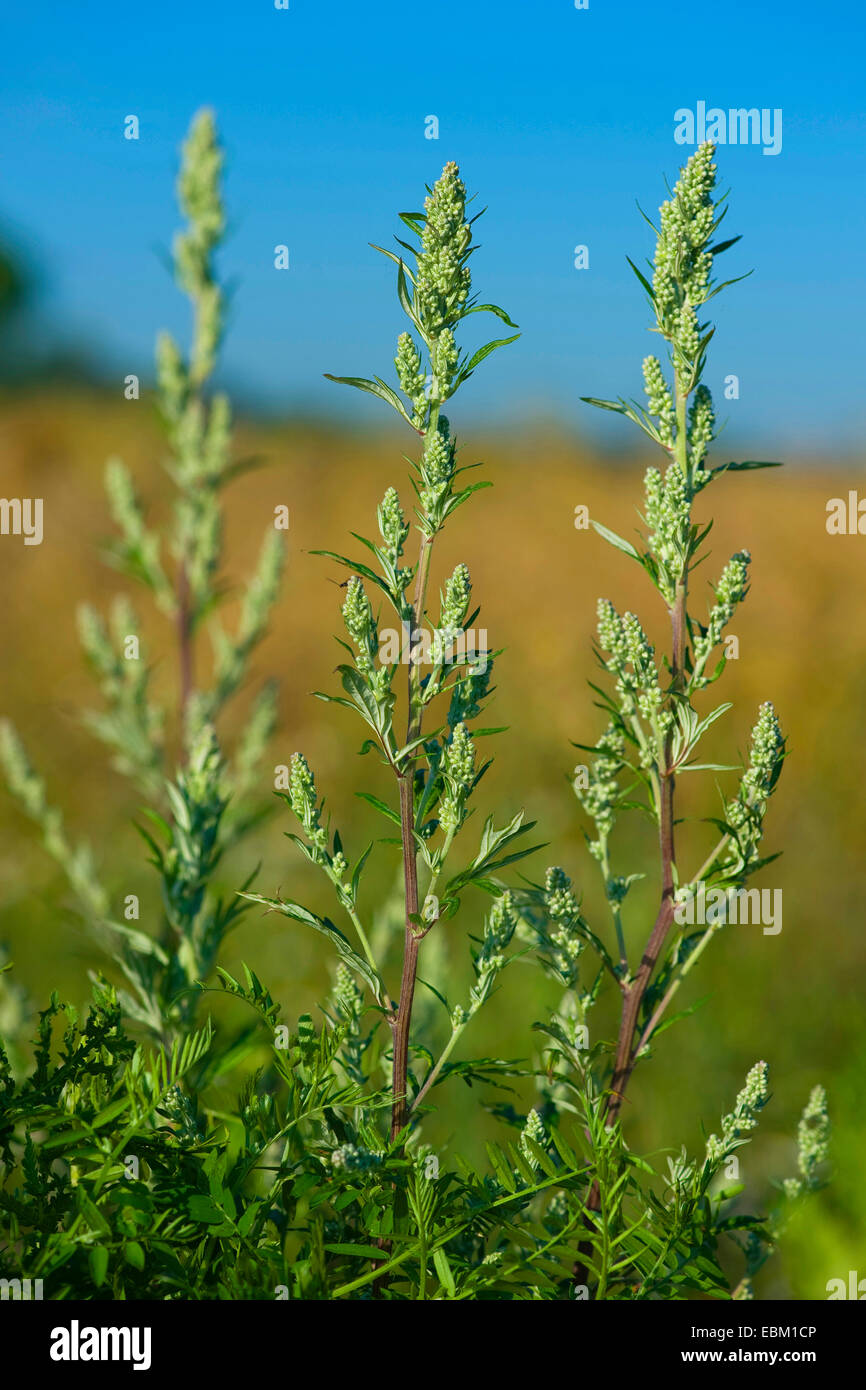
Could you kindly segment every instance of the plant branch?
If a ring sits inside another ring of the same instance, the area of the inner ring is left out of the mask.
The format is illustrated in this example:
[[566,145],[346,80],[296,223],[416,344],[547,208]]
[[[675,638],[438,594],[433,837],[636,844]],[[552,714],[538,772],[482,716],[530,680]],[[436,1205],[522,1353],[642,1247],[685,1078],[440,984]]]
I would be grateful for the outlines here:
[[[393,1040],[391,1139],[393,1143],[407,1121],[407,1081],[411,1020],[420,944],[417,863],[414,796],[415,758],[410,754],[398,775],[402,852],[404,875],[405,917],[404,951],[399,1004],[391,1021]],[[432,538],[424,534],[420,547],[410,625],[410,659],[408,675],[407,745],[420,736],[423,719],[418,663],[412,658],[411,646],[416,624],[423,621],[432,552]],[[427,437],[438,429],[438,407],[433,407]]]

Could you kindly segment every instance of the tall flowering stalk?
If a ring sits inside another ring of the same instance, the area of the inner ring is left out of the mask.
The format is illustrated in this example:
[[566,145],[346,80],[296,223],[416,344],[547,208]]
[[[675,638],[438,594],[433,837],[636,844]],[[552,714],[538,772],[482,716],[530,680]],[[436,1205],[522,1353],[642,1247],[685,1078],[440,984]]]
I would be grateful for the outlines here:
[[[466,482],[445,406],[484,358],[517,335],[492,341],[471,354],[461,351],[456,332],[470,315],[488,310],[514,328],[504,310],[471,298],[472,218],[467,217],[465,188],[455,163],[448,163],[427,196],[423,213],[400,214],[416,246],[398,238],[398,246],[415,261],[414,269],[404,255],[377,247],[397,265],[397,296],[412,328],[399,336],[395,361],[399,393],[380,378],[330,377],[380,397],[393,408],[421,440],[420,456],[412,462],[417,555],[413,563],[403,561],[410,528],[396,490],[389,487],[378,507],[379,543],[357,536],[379,567],[323,551],[351,571],[342,612],[350,661],[339,667],[344,696],[320,696],[357,711],[373,735],[365,747],[375,746],[396,781],[397,809],[368,798],[400,828],[404,899],[403,961],[399,992],[390,997],[356,906],[364,855],[351,874],[339,841],[322,826],[313,776],[299,754],[294,760],[288,799],[305,830],[305,852],[327,871],[361,945],[362,957],[350,956],[384,1008],[393,1042],[391,1139],[397,1139],[408,1122],[411,1025],[421,943],[440,919],[456,912],[461,890],[472,880],[501,892],[488,878],[492,870],[528,851],[501,852],[528,829],[519,814],[501,831],[485,825],[480,850],[468,868],[443,882],[447,859],[469,813],[469,800],[488,764],[478,767],[475,740],[470,730],[489,692],[493,657],[487,650],[470,651],[465,636],[478,611],[470,612],[472,585],[467,565],[459,564],[443,587],[432,637],[424,627],[431,619],[429,592],[434,545],[449,516],[487,482]],[[401,639],[398,651],[388,649],[371,593],[393,613]],[[439,696],[448,700],[435,728],[425,728],[425,717]],[[445,1061],[439,1058],[415,1100],[416,1106],[440,1074]],[[454,1015],[448,1054],[466,1022]],[[294,915],[306,910],[264,899]],[[419,860],[425,877],[423,894],[419,885]]]
[[[396,255],[398,296],[412,328],[397,341],[397,391],[380,379],[338,378],[387,401],[422,441],[412,471],[417,552],[405,559],[412,522],[392,487],[377,506],[378,540],[357,536],[364,560],[322,551],[346,568],[341,695],[320,696],[358,714],[392,784],[392,799],[363,795],[401,836],[400,990],[389,991],[383,941],[392,916],[361,893],[371,844],[354,859],[327,817],[311,768],[296,752],[282,793],[299,825],[294,844],[330,880],[345,929],[292,900],[213,891],[219,860],[248,823],[242,800],[269,724],[268,695],[258,703],[232,764],[221,755],[212,723],[241,682],[275,588],[279,549],[268,540],[233,637],[214,627],[214,679],[202,682],[196,635],[219,601],[219,491],[230,476],[227,405],[206,391],[221,336],[222,302],[212,261],[223,228],[219,153],[210,116],[199,117],[186,148],[180,190],[188,225],[176,244],[177,273],[195,308],[189,357],[164,337],[159,347],[160,398],[178,493],[168,544],[147,526],[124,468],[113,464],[108,485],[121,535],[115,558],[127,575],[143,580],[172,624],[179,683],[166,708],[152,701],[147,668],[124,655],[138,620],[123,600],[108,627],[89,611],[81,626],[107,698],[93,726],[150,801],[146,836],[161,884],[161,933],[117,922],[86,846],[74,846],[11,728],[1,744],[8,779],[65,870],[91,922],[111,932],[130,990],[97,982],[86,1022],[54,996],[40,1017],[30,1072],[20,1051],[0,1044],[0,1274],[44,1276],[48,1297],[339,1299],[679,1300],[695,1293],[744,1299],[794,1207],[822,1186],[830,1134],[825,1094],[816,1086],[799,1122],[796,1167],[766,1219],[736,1209],[735,1162],[769,1100],[769,1069],[758,1061],[700,1155],[668,1157],[666,1173],[625,1144],[619,1111],[634,1068],[656,1037],[675,993],[722,924],[718,918],[689,930],[676,913],[705,887],[736,888],[758,869],[764,817],[786,750],[772,706],[760,708],[747,768],[714,821],[719,839],[699,870],[682,873],[675,791],[705,731],[728,707],[699,716],[692,701],[723,673],[716,649],[748,586],[748,555],[738,551],[724,568],[705,622],[688,611],[689,581],[705,533],[690,515],[697,495],[723,472],[760,464],[704,466],[714,427],[711,401],[700,380],[710,332],[696,313],[711,296],[717,212],[711,147],[701,147],[663,208],[653,283],[641,275],[667,356],[644,363],[649,407],[598,401],[633,418],[667,453],[666,471],[648,471],[642,548],[596,527],[647,571],[670,616],[671,654],[660,664],[638,617],[599,603],[599,656],[613,683],[606,724],[575,787],[595,828],[589,847],[603,874],[615,945],[591,928],[564,869],[551,866],[542,886],[505,887],[499,871],[528,855],[522,811],[499,827],[488,817],[474,849],[453,866],[485,769],[477,752],[494,655],[470,648],[472,585],[467,565],[458,564],[432,600],[433,546],[449,515],[485,483],[466,483],[444,406],[479,363],[509,337],[463,353],[455,333],[472,312],[503,310],[471,299],[472,224],[457,166],[447,164],[422,213],[402,215],[418,246]],[[447,1173],[420,1136],[432,1092],[455,1074],[473,1082],[527,1081],[526,1063],[457,1055],[466,1027],[494,995],[504,967],[517,958],[538,963],[557,989],[557,1003],[534,1029],[545,1051],[533,1074],[540,1101],[523,1114],[500,1100],[493,1112],[514,1131],[514,1143],[488,1144],[489,1166],[458,1159]],[[251,1025],[228,1037],[192,1025],[225,933],[251,899],[321,933],[338,955],[335,983],[320,1013],[283,1024],[280,1005],[246,964],[240,979],[218,970],[226,1004],[239,1003]],[[449,1031],[433,1048],[430,1012],[414,1006],[419,960],[434,954],[470,883],[493,900],[472,934],[473,981],[462,1004],[431,988]],[[620,812],[635,805],[636,788],[659,831],[660,905],[642,956],[635,964],[628,895],[635,876],[615,872],[613,837]],[[232,1114],[210,1089],[256,1046],[255,1029],[268,1040],[267,1064],[246,1076]],[[590,1039],[591,1014],[606,980],[622,994],[617,1044]],[[733,1289],[719,1247],[733,1237],[746,1261],[743,1278]],[[181,770],[167,782],[162,731],[174,720]],[[124,1013],[158,1036],[156,1051],[127,1037]],[[23,1002],[0,994],[3,1027],[18,1030]]]
[[[102,693],[103,707],[86,715],[87,726],[112,753],[115,767],[147,798],[149,823],[145,837],[161,877],[163,920],[157,937],[137,925],[138,909],[123,919],[86,843],[71,840],[60,811],[50,805],[43,778],[31,765],[21,740],[8,721],[0,725],[0,757],[11,793],[42,830],[45,848],[63,869],[88,924],[118,958],[131,989],[119,995],[127,1013],[162,1038],[192,1025],[199,982],[211,973],[220,944],[246,905],[233,896],[226,901],[208,890],[223,853],[260,815],[250,798],[275,717],[276,687],[268,682],[257,693],[230,762],[219,752],[214,725],[247,678],[251,654],[264,634],[284,563],[281,536],[272,526],[266,531],[256,570],[243,592],[236,631],[225,630],[217,611],[229,588],[222,573],[222,492],[242,467],[232,458],[231,409],[227,396],[209,390],[224,332],[224,294],[215,271],[215,257],[226,228],[221,186],[223,157],[211,111],[203,110],[194,118],[183,150],[177,192],[185,223],[174,242],[174,274],[192,309],[191,343],[186,354],[168,333],[159,334],[156,350],[157,402],[169,450],[164,466],[173,492],[170,519],[163,532],[149,525],[133,479],[121,459],[108,460],[105,487],[117,534],[108,551],[109,562],[129,581],[144,589],[157,611],[172,626],[177,668],[176,692],[163,701],[155,698],[137,610],[126,592],[115,598],[108,624],[94,607],[82,605],[78,617],[81,641]],[[197,670],[201,631],[210,628],[213,672],[207,682]]]
[[[749,553],[737,551],[722,571],[706,618],[697,617],[689,608],[690,580],[710,526],[694,521],[692,508],[705,489],[730,472],[777,466],[755,461],[707,466],[707,452],[717,433],[711,393],[702,380],[714,328],[701,317],[704,305],[726,286],[714,281],[714,259],[739,239],[719,240],[725,198],[715,199],[716,169],[713,144],[705,143],[689,160],[661,211],[651,279],[630,263],[648,298],[664,352],[642,362],[647,404],[585,398],[590,404],[628,416],[665,453],[665,469],[651,467],[645,476],[644,532],[637,546],[596,523],[597,532],[644,568],[665,606],[671,631],[668,653],[660,662],[638,618],[601,599],[598,610],[598,655],[614,684],[613,694],[602,696],[610,722],[594,748],[586,775],[574,782],[577,795],[596,828],[588,848],[600,867],[616,934],[618,959],[611,971],[621,992],[621,1016],[611,1072],[599,1102],[606,1127],[615,1126],[635,1066],[647,1053],[673,997],[722,924],[717,919],[695,930],[683,923],[673,934],[679,908],[704,889],[738,890],[766,861],[759,857],[764,815],[785,758],[785,742],[772,703],[762,704],[752,735],[750,760],[737,789],[712,820],[718,832],[717,842],[699,869],[685,872],[678,859],[677,785],[683,775],[703,769],[729,770],[695,759],[700,739],[730,704],[699,714],[693,700],[723,674],[727,658],[717,653],[726,628],[748,590]],[[660,892],[656,917],[635,965],[632,961],[624,903],[633,880],[613,872],[610,841],[619,812],[634,803],[635,787],[644,789],[646,809],[658,828]],[[601,1197],[597,1180],[590,1191],[588,1211],[598,1211]]]

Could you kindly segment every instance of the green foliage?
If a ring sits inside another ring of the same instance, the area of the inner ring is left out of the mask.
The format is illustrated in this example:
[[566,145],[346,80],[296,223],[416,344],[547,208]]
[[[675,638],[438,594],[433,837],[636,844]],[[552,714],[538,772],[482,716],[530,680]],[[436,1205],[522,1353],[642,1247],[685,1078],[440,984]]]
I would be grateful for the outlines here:
[[[787,751],[773,704],[762,703],[752,733],[749,762],[734,793],[723,798],[721,815],[705,818],[718,832],[718,841],[694,874],[683,873],[681,848],[686,820],[675,801],[678,781],[686,772],[735,770],[721,764],[697,762],[697,747],[711,726],[732,707],[725,702],[703,713],[692,701],[724,672],[725,655],[709,670],[725,628],[748,591],[749,553],[740,550],[724,567],[706,623],[689,612],[690,580],[712,525],[694,521],[693,504],[724,473],[774,465],[751,462],[706,468],[706,454],[717,433],[713,401],[702,379],[714,327],[698,318],[702,307],[730,282],[714,283],[714,260],[739,239],[715,240],[725,213],[724,198],[715,201],[715,147],[707,142],[689,160],[661,211],[651,281],[631,264],[653,310],[654,330],[665,345],[665,365],[652,355],[642,363],[648,406],[586,398],[591,404],[626,415],[666,453],[665,473],[651,467],[645,477],[644,531],[637,546],[596,522],[600,536],[641,565],[661,598],[670,624],[671,650],[660,662],[636,614],[620,615],[608,600],[598,601],[598,660],[613,681],[613,692],[597,689],[608,725],[575,780],[575,793],[596,828],[587,845],[601,871],[620,958],[616,964],[596,935],[589,938],[602,964],[591,987],[578,993],[570,1010],[585,1023],[605,970],[621,991],[621,1020],[615,1048],[601,1041],[588,1052],[587,1091],[603,1122],[594,1142],[607,1149],[609,1131],[617,1132],[623,1097],[638,1062],[650,1056],[660,1032],[692,1011],[664,1017],[678,989],[727,920],[726,909],[696,917],[690,910],[698,896],[725,905],[769,859],[759,857],[764,817]],[[671,1168],[669,1205],[676,1213],[675,1234],[657,1243],[658,1259],[640,1289],[674,1298],[679,1287],[726,1293],[728,1284],[713,1256],[718,1234],[748,1230],[747,1271],[738,1296],[748,1296],[750,1281],[781,1225],[723,1214],[733,1193],[709,1191],[722,1163],[743,1143],[767,1097],[766,1067],[755,1066],[720,1139],[712,1136],[702,1168],[683,1157]],[[625,901],[637,874],[615,872],[610,842],[619,816],[639,812],[655,825],[660,850],[658,912],[636,966],[632,967],[633,934]],[[589,1232],[582,1270],[599,1275],[594,1296],[609,1296],[606,1272],[597,1266],[597,1227],[605,1218],[605,1179],[597,1175],[588,1202]],[[560,890],[556,910],[569,912],[576,931],[588,934],[577,905],[567,907]],[[784,1190],[789,1199],[814,1189],[790,1179]],[[567,1033],[562,1017],[547,1031],[561,1044]],[[826,1158],[828,1132],[823,1127],[817,1147]],[[659,1208],[654,1197],[648,1212],[651,1231]],[[810,1102],[826,1121],[822,1094]],[[548,915],[556,917],[547,883]],[[536,906],[544,907],[544,895],[536,889]]]
[[[280,536],[273,527],[266,533],[257,569],[242,594],[236,631],[229,635],[217,614],[230,589],[221,573],[223,516],[221,494],[240,469],[231,456],[231,410],[226,396],[206,393],[223,337],[224,298],[213,263],[226,224],[220,188],[222,157],[211,112],[196,115],[183,151],[177,196],[188,223],[175,239],[174,266],[177,283],[190,300],[194,322],[188,356],[165,332],[157,339],[157,403],[169,450],[164,466],[172,487],[170,517],[162,531],[150,526],[132,477],[120,459],[108,460],[105,486],[117,536],[105,551],[108,562],[146,595],[170,626],[179,664],[176,699],[157,700],[141,634],[142,620],[126,591],[115,598],[108,625],[94,608],[83,605],[78,614],[82,646],[102,692],[102,708],[84,715],[88,728],[113,753],[113,766],[148,800],[145,814],[159,840],[146,835],[161,882],[164,922],[156,939],[123,920],[87,842],[73,840],[13,726],[0,723],[0,759],[10,791],[42,832],[45,849],[62,868],[90,932],[116,957],[133,990],[120,995],[127,1014],[162,1040],[193,1024],[199,982],[211,975],[220,944],[244,907],[233,898],[227,904],[212,886],[213,874],[224,853],[261,819],[264,809],[251,795],[275,720],[275,686],[269,682],[256,694],[228,765],[219,752],[214,727],[230,699],[241,689],[276,596],[284,556]],[[212,651],[210,684],[197,678],[198,632],[209,625]]]
[[[594,829],[587,844],[602,873],[614,941],[587,918],[565,870],[552,866],[537,885],[513,868],[536,851],[523,811],[488,816],[472,836],[476,791],[490,764],[480,759],[495,654],[474,646],[470,568],[459,563],[430,597],[434,543],[452,513],[486,483],[462,483],[456,441],[441,408],[505,337],[471,352],[456,341],[470,314],[505,311],[471,298],[472,225],[457,165],[447,164],[420,212],[401,216],[416,245],[397,238],[397,295],[412,328],[397,340],[397,393],[382,378],[334,378],[384,399],[422,440],[411,466],[417,556],[405,556],[412,525],[393,486],[377,504],[378,540],[354,535],[364,560],[321,551],[346,570],[340,691],[318,697],[359,717],[386,782],[362,797],[390,834],[352,854],[331,821],[306,758],[296,752],[279,793],[298,826],[287,838],[329,881],[339,924],[292,899],[251,892],[251,878],[227,896],[215,880],[224,857],[257,818],[248,797],[273,716],[270,687],[260,695],[232,762],[222,755],[213,724],[242,684],[278,585],[280,547],[269,537],[231,637],[219,626],[221,490],[231,476],[228,403],[204,394],[222,338],[223,300],[212,262],[224,228],[218,143],[207,112],[193,122],[178,187],[187,225],[174,244],[177,280],[193,302],[194,328],[189,358],[165,335],[158,345],[159,402],[168,440],[175,506],[167,535],[149,529],[129,476],[116,461],[108,471],[109,500],[121,535],[112,560],[174,624],[180,689],[172,710],[152,701],[148,667],[124,653],[139,624],[124,595],[107,624],[89,609],[81,617],[82,640],[105,697],[89,724],[148,802],[139,826],[161,889],[161,929],[153,935],[117,917],[85,843],[73,843],[14,731],[5,725],[0,746],[10,787],[65,871],[89,922],[115,953],[125,987],[98,978],[85,1022],[53,995],[30,1048],[22,1039],[27,1000],[0,977],[0,1275],[43,1279],[50,1299],[641,1300],[752,1297],[752,1279],[779,1240],[791,1210],[822,1185],[830,1134],[824,1092],[814,1089],[797,1130],[797,1168],[763,1217],[740,1211],[734,1165],[770,1097],[767,1067],[760,1061],[698,1156],[678,1146],[652,1161],[628,1146],[619,1110],[633,1071],[672,1021],[667,1005],[722,923],[685,927],[676,910],[704,888],[739,889],[759,867],[763,820],[787,751],[772,705],[762,705],[743,777],[711,821],[720,838],[701,869],[687,878],[675,856],[675,781],[698,764],[697,745],[729,705],[701,712],[692,703],[724,670],[710,662],[748,585],[748,555],[738,551],[723,571],[705,624],[688,613],[688,581],[709,528],[692,521],[693,500],[725,472],[762,464],[704,467],[716,422],[701,376],[712,331],[696,314],[720,287],[711,280],[719,222],[711,147],[700,147],[663,208],[652,282],[638,271],[668,357],[644,362],[648,407],[595,401],[630,416],[669,456],[665,474],[649,470],[640,549],[597,523],[599,533],[644,568],[671,617],[672,653],[660,663],[638,617],[600,602],[598,658],[614,689],[598,691],[606,725],[575,788]],[[248,965],[238,979],[217,963],[227,933],[253,903],[320,935],[334,959],[334,984],[318,1013],[283,1022],[283,1006]],[[540,970],[552,1001],[544,1019],[526,1023],[528,1061],[466,1054],[473,1019],[494,1007],[502,971]],[[659,829],[659,915],[636,968],[628,894],[642,874],[615,869],[612,842],[620,815],[642,813]],[[460,1080],[503,1128],[483,1167],[433,1150],[424,1128]],[[446,931],[464,922],[469,987],[425,979]],[[399,905],[373,900],[364,875],[371,853],[396,847],[402,873]],[[599,996],[611,984],[623,1000],[617,1042],[591,1035]],[[195,681],[196,634],[206,621],[213,630],[213,680]],[[201,1011],[209,994],[233,1021],[217,1031]],[[390,978],[395,934],[403,956],[398,990]],[[535,1103],[524,1113],[517,1098],[532,1087]],[[742,1279],[731,1278],[731,1254],[740,1256]]]

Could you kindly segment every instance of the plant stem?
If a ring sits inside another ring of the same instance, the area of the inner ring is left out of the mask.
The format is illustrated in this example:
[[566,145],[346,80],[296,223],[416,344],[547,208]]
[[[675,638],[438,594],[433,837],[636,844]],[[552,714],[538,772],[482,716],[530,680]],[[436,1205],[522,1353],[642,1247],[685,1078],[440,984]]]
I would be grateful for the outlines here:
[[[605,1123],[608,1128],[616,1122],[640,1048],[633,1045],[640,1007],[669,929],[673,921],[674,893],[675,839],[674,833],[675,777],[671,769],[673,731],[666,735],[663,756],[664,766],[659,769],[659,841],[662,886],[659,909],[635,978],[623,990],[621,1017],[611,1087],[604,1104]],[[687,581],[687,570],[678,583],[673,605],[670,611],[672,631],[671,689],[676,690],[681,683],[684,665],[685,616]],[[584,1242],[579,1248],[579,1258],[574,1267],[576,1283],[585,1283],[587,1270],[584,1260],[591,1247]],[[587,1213],[599,1212],[601,1198],[599,1182],[594,1180],[586,1202]]]
[[[363,951],[368,963],[377,977],[384,983],[382,974],[377,963],[364,928],[357,911],[347,905],[347,912],[358,936]],[[384,999],[386,1008],[393,1009],[393,1004],[385,988]]]
[[413,791],[414,763],[399,778],[401,828],[404,874],[405,906],[406,911],[403,966],[398,1009],[392,1025],[393,1033],[392,1110],[391,1137],[392,1143],[406,1123],[407,1114],[406,1101],[409,1037],[420,941],[417,932],[418,899],[417,866],[414,838],[414,798]]
[[453,1029],[449,1039],[435,1064],[431,1068],[420,1090],[413,1103],[409,1113],[413,1114],[436,1081],[443,1067],[460,1037],[466,1025],[465,1023]]
[[700,956],[712,937],[719,928],[715,925],[708,927],[702,938],[682,966],[679,973],[670,983],[663,997],[643,1031],[635,1049],[635,1061],[649,1041],[668,1006],[682,982]]
[[[623,991],[621,1018],[610,1090],[604,1102],[605,1125],[612,1127],[619,1115],[627,1087],[648,1030],[635,1048],[634,1041],[641,1005],[674,917],[675,871],[675,775],[673,769],[673,729],[665,737],[662,764],[658,769],[659,847],[661,866],[661,897],[656,918],[635,977]],[[685,681],[686,612],[688,583],[688,563],[686,559],[676,585],[673,602],[669,608],[672,642],[670,700],[682,691]],[[688,482],[687,407],[688,394],[677,371],[675,377],[677,432],[673,456]],[[600,1188],[596,1179],[592,1185],[587,1201],[587,1212],[598,1212],[600,1205]],[[581,1258],[575,1266],[575,1276],[578,1282],[585,1281],[586,1267],[582,1262],[589,1249],[584,1244],[580,1249]]]
[[[419,911],[414,796],[415,756],[409,753],[406,763],[398,775],[405,903],[404,955],[398,1008],[391,1021],[393,1040],[391,1141],[395,1140],[407,1121],[407,1079],[411,1021],[421,934],[418,918]],[[411,645],[416,624],[423,622],[432,553],[432,537],[425,534],[422,538],[417,568],[410,627],[410,657],[408,677],[407,745],[420,736],[423,717],[418,664],[412,657]],[[427,433],[427,439],[438,429],[438,407],[433,408]]]
[[[642,1001],[673,919],[675,884],[675,775],[673,769],[673,727],[665,736],[662,765],[659,769],[659,843],[661,866],[661,897],[658,912],[637,973],[624,994],[612,1082],[605,1109],[607,1126],[611,1126],[617,1119],[639,1049],[634,1049],[634,1035]],[[676,584],[673,602],[669,610],[672,637],[671,676],[669,704],[673,703],[685,683],[686,610],[688,583],[688,559],[686,559]],[[688,488],[687,393],[679,373],[675,371],[677,433],[675,444],[675,461],[682,471]]]
[[179,566],[177,585],[177,626],[179,653],[180,683],[180,716],[182,737],[185,723],[187,708],[192,693],[194,681],[192,623],[192,616],[190,602],[190,589],[186,564],[183,560]]
[[[675,856],[675,776],[671,768],[673,735],[671,730],[666,736],[664,750],[664,765],[660,770],[660,810],[659,843],[661,863],[661,898],[655,922],[637,972],[624,997],[611,1089],[606,1106],[606,1123],[611,1126],[618,1116],[636,1058],[633,1048],[634,1035],[642,1001],[673,919],[675,882],[674,878]],[[684,662],[686,580],[683,576],[678,584],[671,614],[673,647],[671,669],[672,689],[676,690],[681,682]]]

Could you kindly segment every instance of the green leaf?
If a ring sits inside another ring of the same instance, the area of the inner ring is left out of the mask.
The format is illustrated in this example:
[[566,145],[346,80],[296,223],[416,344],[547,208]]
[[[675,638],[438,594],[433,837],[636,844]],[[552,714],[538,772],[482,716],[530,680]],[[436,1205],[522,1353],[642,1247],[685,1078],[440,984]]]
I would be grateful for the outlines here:
[[357,898],[357,893],[363,871],[373,847],[372,841],[362,853],[358,860],[352,875],[351,886],[351,895],[354,902]]
[[598,398],[586,397],[580,397],[582,401],[593,406],[610,411],[614,413],[622,414],[626,413],[626,407],[622,401],[616,402],[609,401]]
[[651,302],[655,304],[655,295],[651,285],[630,258],[626,256],[627,261],[646,292]]
[[495,315],[509,327],[518,328],[519,326],[511,320],[507,313],[499,306],[492,304],[482,304],[478,305],[473,305],[466,310],[463,315],[464,318],[472,314],[480,312],[490,312]]
[[132,949],[141,955],[151,956],[165,966],[169,965],[169,958],[158,942],[139,929],[132,928],[127,925],[108,919],[104,919],[104,925],[127,941]]
[[326,1252],[358,1257],[366,1259],[383,1260],[383,1251],[376,1246],[351,1243],[329,1243],[324,1246]]
[[384,739],[391,727],[391,718],[386,707],[378,703],[369,682],[353,667],[346,665],[341,665],[336,668],[340,675],[343,688],[350,697],[354,706],[372,729]]
[[394,754],[394,760],[395,764],[399,764],[415,750],[431,740],[437,738],[445,726],[443,725],[436,729],[425,733],[407,743]]
[[456,1296],[456,1286],[452,1270],[444,1250],[441,1246],[434,1251],[433,1260],[439,1280],[451,1298]]
[[496,857],[499,851],[516,839],[534,828],[535,822],[523,823],[525,811],[520,811],[506,826],[498,830],[494,826],[493,817],[489,816],[485,823],[478,852],[470,865],[451,879],[443,892],[443,900],[447,900],[454,893],[471,882],[483,885],[485,876],[534,852],[542,846],[536,845]]
[[[409,319],[420,332],[421,328],[414,307],[413,302],[408,290],[406,269],[402,259],[398,259],[398,271],[397,282],[398,296],[401,306]],[[405,417],[411,425],[411,418],[403,411]]]
[[456,381],[457,385],[462,384],[472,373],[475,367],[495,350],[500,347],[514,342],[520,337],[519,333],[512,336],[492,341],[477,350],[459,372]]
[[750,270],[742,275],[722,282],[717,285],[707,294],[706,299],[702,302],[706,303],[725,289],[750,277],[753,272]]
[[409,213],[403,212],[398,214],[400,220],[416,235],[420,236],[426,223],[426,216],[424,212]]
[[380,798],[371,793],[363,792],[356,792],[355,795],[364,800],[370,804],[388,819],[398,826],[402,825],[399,813]]
[[390,593],[386,581],[370,567],[362,562],[354,561],[338,553],[328,550],[315,550],[310,552],[314,555],[332,559],[353,572],[367,579],[390,597]]
[[187,1207],[190,1216],[194,1221],[204,1224],[221,1224],[225,1219],[225,1214],[213,1201],[209,1196],[202,1194],[193,1194],[188,1198]]
[[741,240],[743,235],[740,234],[707,248],[709,254],[713,256],[718,256]]
[[345,963],[369,985],[377,1001],[381,1002],[382,983],[368,962],[356,953],[346,937],[329,919],[320,917],[298,904],[290,901],[269,898],[256,894],[242,893],[243,897],[309,926],[330,940]]
[[95,1246],[90,1249],[88,1259],[91,1275],[96,1288],[103,1286],[107,1273],[109,1260],[109,1254],[107,1248],[103,1246]]
[[641,562],[641,558],[634,546],[601,524],[591,519],[591,524],[597,533],[611,545],[631,557]]
[[387,384],[377,377],[372,380],[352,377],[340,377],[325,372],[326,378],[339,384],[345,384],[375,396],[389,404],[407,423],[412,424],[411,418],[407,413],[397,394]]
[[123,1250],[123,1255],[126,1262],[134,1268],[140,1271],[144,1269],[145,1261],[145,1256],[143,1248],[138,1242],[130,1241],[125,1243]]
[[729,471],[749,471],[768,468],[775,468],[784,466],[781,461],[764,461],[747,460],[739,462],[732,461],[716,467],[709,471],[714,475]]

